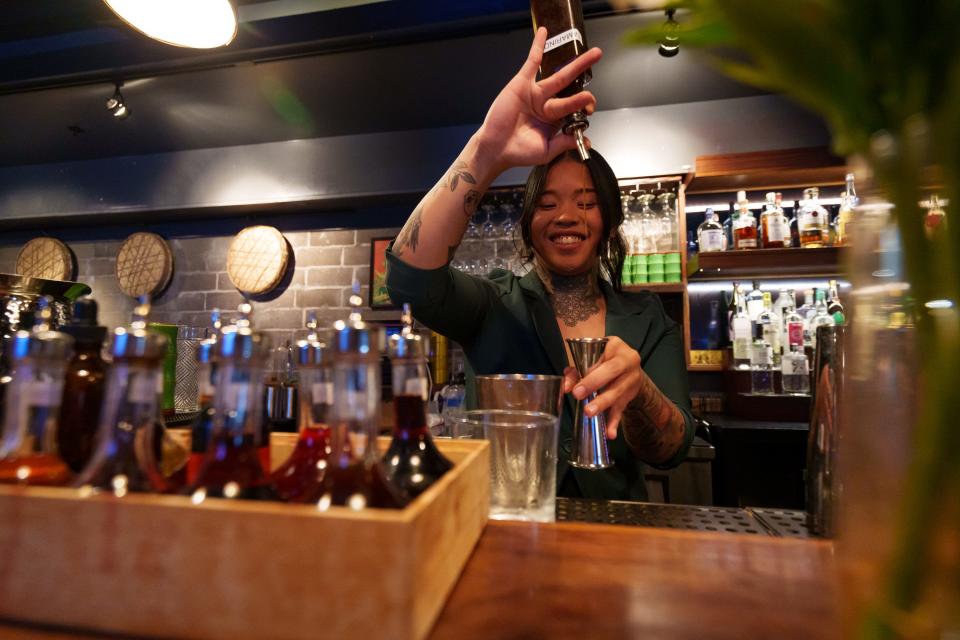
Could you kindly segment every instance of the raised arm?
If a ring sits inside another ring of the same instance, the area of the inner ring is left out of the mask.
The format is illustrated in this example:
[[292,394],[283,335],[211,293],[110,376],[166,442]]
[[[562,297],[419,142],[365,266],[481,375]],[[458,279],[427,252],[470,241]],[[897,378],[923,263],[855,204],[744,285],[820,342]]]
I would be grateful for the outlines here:
[[601,57],[600,49],[593,48],[544,81],[536,81],[546,39],[546,28],[537,31],[526,62],[494,100],[483,123],[442,178],[423,198],[404,225],[393,246],[393,255],[409,265],[424,269],[438,268],[449,262],[460,243],[467,224],[487,188],[501,172],[511,167],[544,164],[562,152],[575,148],[574,136],[558,133],[564,116],[579,110],[592,114],[596,103],[594,96],[585,91],[567,98],[554,98],[556,94]]

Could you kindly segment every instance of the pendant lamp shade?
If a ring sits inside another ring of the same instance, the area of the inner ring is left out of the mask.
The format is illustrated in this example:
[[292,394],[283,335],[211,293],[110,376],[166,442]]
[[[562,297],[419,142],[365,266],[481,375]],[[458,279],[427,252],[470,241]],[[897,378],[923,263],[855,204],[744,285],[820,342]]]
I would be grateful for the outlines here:
[[103,0],[113,12],[128,24],[151,38],[172,45],[193,48],[214,48],[229,44],[237,34],[237,15],[230,0]]

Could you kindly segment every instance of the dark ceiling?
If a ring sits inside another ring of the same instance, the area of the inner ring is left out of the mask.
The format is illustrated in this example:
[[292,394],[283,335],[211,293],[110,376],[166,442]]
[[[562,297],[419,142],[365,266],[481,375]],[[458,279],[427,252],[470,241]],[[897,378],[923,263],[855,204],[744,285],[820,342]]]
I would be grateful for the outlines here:
[[[523,60],[530,43],[528,1],[394,0],[325,11],[315,9],[331,3],[284,0],[238,2],[242,25],[236,42],[212,53],[185,50],[154,42],[121,24],[100,0],[7,0],[0,32],[0,167],[321,137],[480,123],[491,100]],[[757,91],[722,78],[685,51],[672,60],[659,57],[653,48],[627,48],[620,44],[622,33],[635,26],[663,19],[661,14],[614,13],[605,2],[584,2],[589,41],[605,50],[605,59],[595,68],[592,88],[604,110],[757,95]],[[133,115],[122,122],[111,117],[103,103],[113,92],[113,80],[120,80]],[[282,16],[243,21],[244,16],[279,8]]]

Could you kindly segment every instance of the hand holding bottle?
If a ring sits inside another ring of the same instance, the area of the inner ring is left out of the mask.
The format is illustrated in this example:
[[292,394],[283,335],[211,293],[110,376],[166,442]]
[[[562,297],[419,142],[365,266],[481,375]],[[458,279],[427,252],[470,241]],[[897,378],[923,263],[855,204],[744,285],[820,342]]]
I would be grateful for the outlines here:
[[555,96],[600,59],[602,52],[597,48],[592,48],[546,79],[537,83],[537,74],[542,60],[547,31],[541,27],[536,34],[527,59],[518,73],[504,88],[493,102],[476,137],[481,153],[488,158],[496,174],[511,167],[544,164],[561,153],[576,148],[575,136],[568,134],[558,133],[564,117],[581,109],[589,115],[596,109],[596,99],[589,91],[582,91],[571,96],[560,98]]

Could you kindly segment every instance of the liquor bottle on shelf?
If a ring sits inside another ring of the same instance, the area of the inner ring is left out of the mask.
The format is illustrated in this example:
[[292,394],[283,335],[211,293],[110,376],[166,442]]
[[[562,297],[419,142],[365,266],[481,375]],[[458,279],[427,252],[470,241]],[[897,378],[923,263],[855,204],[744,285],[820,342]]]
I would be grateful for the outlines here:
[[758,238],[756,218],[750,210],[745,191],[738,191],[737,196],[737,202],[738,210],[734,217],[732,225],[733,226],[734,248],[738,250],[758,248]]
[[720,340],[721,330],[721,326],[719,308],[720,301],[716,299],[710,301],[710,318],[708,322],[707,328],[706,349],[713,350],[719,349],[721,345]]
[[[535,32],[541,27],[547,28],[547,38],[540,67],[541,79],[546,79],[580,55],[588,50],[586,33],[580,0],[531,0],[531,15]],[[584,161],[590,157],[584,139],[584,133],[589,125],[586,115],[582,110],[567,116],[562,127],[563,133],[575,135],[579,155]],[[557,97],[569,97],[583,90],[592,78],[592,71],[588,69],[573,80],[569,85],[558,93]]]
[[798,228],[800,239],[800,246],[804,248],[818,248],[827,246],[828,242],[829,214],[825,208],[819,204],[819,189],[815,187],[804,189],[804,199],[801,203],[798,215]]
[[760,288],[759,281],[753,281],[753,288],[746,296],[746,309],[751,322],[755,323],[759,315],[764,308],[764,295]]
[[777,194],[773,192],[766,193],[767,205],[760,218],[761,230],[761,239],[763,248],[782,248],[787,246],[789,235],[789,227],[777,200]]
[[763,334],[757,331],[751,344],[750,355],[751,387],[751,393],[756,394],[769,395],[774,393],[774,369],[771,346],[763,338]]
[[808,395],[810,390],[809,364],[802,345],[791,344],[788,351],[784,353],[781,366],[782,376],[782,387],[784,393],[794,395]]
[[752,327],[750,319],[745,309],[745,305],[742,295],[742,290],[738,283],[734,288],[734,297],[735,313],[731,320],[734,369],[749,369],[751,360],[750,354],[752,335]]
[[297,430],[298,391],[297,372],[292,351],[289,342],[285,342],[272,350],[269,357],[265,380],[263,405],[265,417],[264,423],[265,431],[261,438],[269,439],[269,433],[276,431],[281,432],[293,432]]
[[74,351],[66,370],[60,413],[58,433],[58,448],[60,455],[74,473],[80,473],[89,461],[92,454],[97,431],[108,367],[101,354],[108,329],[97,324],[97,302],[91,298],[81,298],[73,304],[73,316],[70,322],[61,327],[61,331],[74,338]]
[[317,332],[316,314],[310,311],[307,323],[308,335],[295,343],[295,351],[299,374],[299,436],[291,457],[273,472],[272,477],[275,488],[282,499],[293,502],[305,502],[317,492],[327,465],[327,459],[330,453],[330,415],[334,399],[334,389],[331,356],[328,345],[322,340]]
[[815,312],[808,321],[809,332],[810,336],[810,344],[815,350],[816,346],[816,331],[819,326],[834,326],[836,323],[833,316],[829,313],[825,297],[825,292],[822,290],[816,290],[816,299]]
[[787,308],[793,305],[790,294],[790,291],[785,287],[780,287],[777,298],[773,304],[773,310],[782,320],[785,316],[785,313]]
[[781,357],[781,347],[782,321],[780,316],[773,311],[772,306],[772,298],[770,292],[763,292],[763,309],[758,316],[756,322],[755,337],[758,336],[769,346],[774,369],[779,368]]
[[0,444],[0,482],[30,485],[65,485],[71,480],[72,472],[57,451],[57,434],[66,365],[73,347],[73,337],[51,329],[52,301],[48,298],[40,298],[32,330],[20,329],[12,335],[6,345],[10,380],[6,383],[4,407],[2,440]]
[[815,295],[818,290],[814,288],[804,289],[804,304],[797,309],[798,314],[803,318],[804,322],[803,337],[804,335],[804,346],[812,348],[813,343],[810,333],[810,321],[816,313]]
[[459,356],[453,360],[453,375],[450,383],[441,391],[440,398],[442,404],[441,411],[444,425],[443,429],[445,435],[456,438],[460,435],[455,430],[460,423],[459,419],[465,414],[465,400],[466,392],[463,358]]
[[240,316],[234,325],[223,328],[218,337],[215,358],[216,362],[214,410],[209,447],[194,481],[187,490],[196,502],[212,497],[232,499],[273,500],[278,499],[265,469],[269,467],[269,444],[260,440],[264,419],[262,408],[264,371],[270,343],[264,334],[253,329],[251,324],[252,306],[246,302],[240,305]]
[[74,484],[89,490],[110,492],[118,498],[132,493],[172,490],[161,471],[163,432],[161,400],[163,385],[163,362],[167,352],[168,339],[165,335],[148,331],[147,327],[150,305],[146,298],[141,298],[129,327],[119,327],[113,332],[108,350],[113,362],[108,375],[93,456]]
[[729,207],[728,215],[722,223],[722,228],[724,232],[724,250],[735,248],[733,232],[733,220],[736,214],[736,211],[732,202]]
[[211,311],[211,322],[212,330],[209,337],[201,341],[197,349],[197,372],[199,404],[198,414],[191,427],[191,452],[187,467],[187,484],[191,485],[195,482],[209,446],[215,412],[214,398],[215,394],[216,368],[215,355],[220,333],[222,327],[219,308]]
[[859,202],[855,188],[855,180],[853,172],[846,174],[846,186],[845,190],[841,195],[841,205],[836,219],[834,225],[834,244],[837,246],[846,246],[850,244],[849,231],[849,225],[853,217],[853,211]]
[[377,440],[381,399],[380,358],[383,348],[383,329],[364,322],[358,309],[363,302],[359,295],[359,283],[355,281],[353,294],[350,299],[352,311],[347,321],[337,321],[334,326],[332,345],[334,384],[334,403],[331,418],[331,451],[320,489],[309,501],[316,500],[319,511],[325,511],[332,506],[346,506],[354,511],[369,508],[402,508],[407,501],[397,488],[387,479],[377,448]]
[[723,228],[719,222],[712,208],[707,208],[705,215],[705,221],[698,226],[697,232],[699,247],[699,251],[704,252],[724,251],[726,245]]
[[843,306],[839,299],[838,284],[836,280],[830,280],[828,284],[828,292],[827,311],[833,318],[836,325],[843,325],[845,322],[845,315]]
[[784,347],[786,351],[792,350],[793,347],[798,347],[801,354],[805,346],[805,333],[806,321],[793,305],[785,311],[784,319],[785,333]]
[[799,225],[799,219],[800,201],[795,200],[793,203],[792,215],[789,220],[790,246],[798,248],[801,247],[800,237],[798,223]]
[[382,460],[389,478],[409,499],[416,498],[453,467],[451,462],[438,451],[430,435],[426,420],[426,405],[428,386],[421,337],[412,330],[412,317],[409,304],[404,304],[402,316],[404,327],[400,334],[391,336],[388,346],[392,369],[393,400],[395,413],[395,424],[392,441]]

